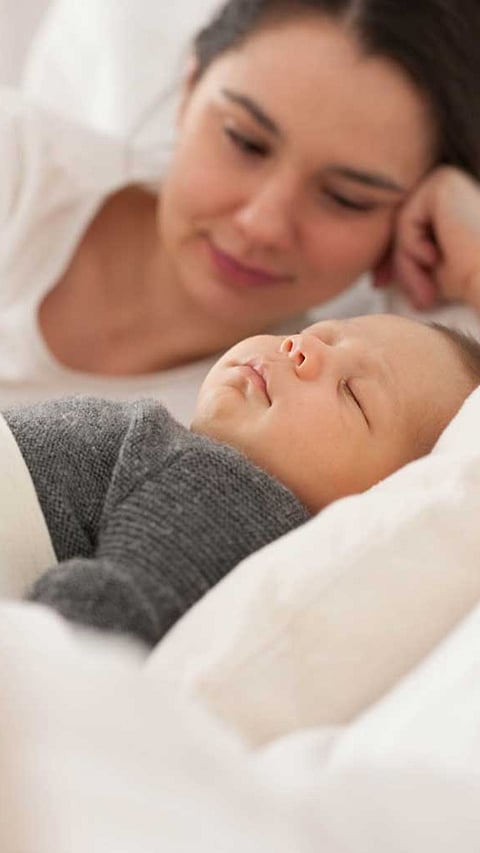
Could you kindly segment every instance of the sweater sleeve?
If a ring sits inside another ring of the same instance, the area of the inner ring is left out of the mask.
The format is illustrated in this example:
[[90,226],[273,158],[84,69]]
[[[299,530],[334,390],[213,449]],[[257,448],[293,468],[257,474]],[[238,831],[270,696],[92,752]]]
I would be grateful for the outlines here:
[[57,560],[61,561],[74,556],[92,556],[95,550],[106,497],[135,411],[134,405],[89,397],[77,397],[48,401],[5,409],[3,414],[28,468],[51,539]]
[[307,520],[307,512],[291,492],[232,448],[191,433],[173,421],[161,406],[152,406],[140,412],[125,443],[105,504],[96,551],[93,560],[74,559],[61,564],[38,581],[29,597],[54,607],[67,618],[79,623],[113,631],[133,634],[153,646],[178,618],[245,557]]

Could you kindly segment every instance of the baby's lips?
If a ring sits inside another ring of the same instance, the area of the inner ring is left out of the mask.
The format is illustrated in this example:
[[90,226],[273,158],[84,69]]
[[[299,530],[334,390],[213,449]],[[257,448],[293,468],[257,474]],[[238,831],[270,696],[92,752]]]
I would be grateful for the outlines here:
[[255,372],[262,382],[264,393],[268,400],[271,406],[271,399],[269,391],[268,382],[268,375],[265,364],[263,363],[261,359],[253,358],[247,362],[248,366],[252,368]]

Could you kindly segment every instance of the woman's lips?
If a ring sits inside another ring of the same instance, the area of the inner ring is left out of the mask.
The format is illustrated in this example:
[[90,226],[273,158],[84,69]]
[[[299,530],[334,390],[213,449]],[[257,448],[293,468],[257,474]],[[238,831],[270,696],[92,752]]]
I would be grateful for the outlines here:
[[247,266],[238,261],[232,256],[217,247],[207,239],[207,243],[213,263],[217,270],[224,276],[238,284],[249,286],[269,286],[276,285],[287,282],[292,279],[289,276],[276,273],[266,270]]

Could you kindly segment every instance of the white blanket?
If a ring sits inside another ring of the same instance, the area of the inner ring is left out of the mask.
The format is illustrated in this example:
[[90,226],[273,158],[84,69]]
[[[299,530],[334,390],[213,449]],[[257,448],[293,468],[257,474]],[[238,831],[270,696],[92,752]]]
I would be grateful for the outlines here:
[[251,753],[215,718],[207,716],[192,698],[182,702],[145,674],[137,650],[70,634],[55,616],[31,605],[1,605],[0,610],[0,700],[2,711],[0,734],[0,848],[3,853],[138,853],[211,853],[218,850],[239,853],[475,853],[480,849],[480,745],[478,734],[480,707],[478,664],[480,653],[480,609],[476,609],[431,657],[383,701],[348,726],[334,730],[318,727],[272,742],[267,749]]

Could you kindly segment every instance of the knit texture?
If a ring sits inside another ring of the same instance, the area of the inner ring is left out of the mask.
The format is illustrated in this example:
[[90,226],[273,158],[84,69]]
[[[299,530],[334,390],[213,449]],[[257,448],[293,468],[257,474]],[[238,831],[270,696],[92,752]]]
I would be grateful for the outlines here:
[[36,582],[27,598],[52,606],[66,618],[82,624],[113,631],[132,633],[150,645],[155,644],[178,618],[246,556],[306,521],[309,513],[288,489],[234,449],[189,431],[175,421],[161,404],[149,400],[131,404],[77,397],[8,410],[4,414],[29,469],[59,562]]

